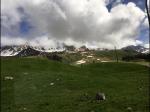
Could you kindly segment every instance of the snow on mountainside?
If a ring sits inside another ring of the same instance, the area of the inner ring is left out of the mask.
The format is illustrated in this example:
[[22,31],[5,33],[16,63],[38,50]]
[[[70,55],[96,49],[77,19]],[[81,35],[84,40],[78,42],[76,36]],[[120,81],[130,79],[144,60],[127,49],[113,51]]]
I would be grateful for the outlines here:
[[19,46],[5,46],[1,47],[0,52],[1,52],[1,56],[29,56],[38,55],[42,53],[57,52],[61,52],[65,50],[64,48],[58,48],[60,47],[56,48],[50,48],[46,49],[42,47],[38,47],[40,46],[36,47],[25,45],[21,45]]
[[132,45],[130,46],[128,46],[121,49],[124,50],[128,50],[135,51],[139,53],[149,53],[149,48],[145,48],[145,47],[140,45],[136,46]]
[[36,56],[41,54],[41,52],[33,49],[31,47],[27,47],[29,48],[24,49],[17,54],[16,56]]
[[[71,51],[75,51],[76,49],[75,47],[71,46],[65,46],[62,48],[63,47],[51,48],[46,48],[38,46],[34,46],[33,48],[33,46],[25,45],[21,45],[19,46],[5,46],[1,47],[0,52],[1,52],[1,56],[31,56],[42,55],[46,55],[47,53],[54,52],[58,52],[67,51],[65,52]],[[145,47],[139,45],[137,46],[130,45],[132,46],[128,46],[121,49],[121,50],[130,51],[141,53],[149,53],[149,48],[145,48]],[[82,52],[86,50],[82,48],[82,47],[78,49]],[[86,49],[88,49],[87,47]],[[104,48],[103,50],[105,50]]]
[[41,47],[31,47],[34,49],[38,51],[45,52],[61,52],[65,50],[65,48],[46,48],[48,49]]
[[5,47],[1,47],[0,52],[1,52],[1,56],[14,56],[18,54],[22,49],[23,51],[23,48],[18,46],[3,46]]
[[143,54],[148,53],[149,53],[149,49],[148,48],[141,53],[145,53]]

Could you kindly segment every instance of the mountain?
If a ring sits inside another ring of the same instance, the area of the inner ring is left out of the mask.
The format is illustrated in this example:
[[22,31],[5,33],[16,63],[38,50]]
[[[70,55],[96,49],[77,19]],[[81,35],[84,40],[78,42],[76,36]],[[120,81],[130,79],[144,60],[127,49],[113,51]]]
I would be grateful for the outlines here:
[[[87,49],[89,48],[84,47],[80,47],[79,50],[75,50],[77,49],[73,46],[65,46],[62,48],[63,47],[51,48],[46,48],[38,46],[30,46],[26,44],[27,45],[11,46],[4,46],[0,48],[1,56],[33,56],[42,55],[46,55],[51,52],[58,52],[67,51],[65,52],[72,51],[76,52],[80,51],[82,52],[86,50]],[[139,45],[137,46],[136,46],[130,45],[132,46],[128,46],[121,49],[119,50],[126,51],[127,51],[135,53],[142,53],[146,54],[149,53],[149,49]]]
[[40,51],[34,50],[33,48],[29,47],[25,49],[24,49],[17,54],[16,56],[23,56],[21,57],[28,56],[36,56],[40,54]]
[[18,54],[18,53],[24,49],[26,48],[19,46],[3,46],[2,48],[1,46],[0,53],[1,51],[1,56],[14,56]]
[[149,53],[149,48],[145,48],[144,46],[139,45],[137,46],[132,45],[122,48],[122,50],[127,51],[131,51],[141,53]]
[[3,56],[31,56],[42,55],[46,55],[47,53],[54,52],[61,52],[65,50],[64,48],[59,48],[61,47],[55,48],[46,48],[48,49],[39,46],[35,46],[35,47],[27,45],[21,45],[19,46],[5,46],[1,47],[0,52],[2,57]]

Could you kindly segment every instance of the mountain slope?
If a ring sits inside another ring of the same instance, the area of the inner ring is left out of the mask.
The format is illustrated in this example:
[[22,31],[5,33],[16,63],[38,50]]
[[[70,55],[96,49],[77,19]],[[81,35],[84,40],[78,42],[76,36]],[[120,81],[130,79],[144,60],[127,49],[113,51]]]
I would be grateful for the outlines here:
[[1,52],[1,56],[14,56],[18,54],[18,53],[24,49],[23,47],[17,46],[3,46],[5,47],[1,47],[0,52]]
[[50,48],[46,49],[42,47],[36,46],[36,47],[25,45],[21,45],[19,46],[5,46],[1,47],[0,52],[1,52],[1,56],[35,56],[40,54],[45,55],[45,53],[54,52],[61,52],[65,50],[66,49],[60,48]]
[[128,46],[121,49],[127,51],[132,51],[140,53],[149,53],[149,48],[145,48],[144,46],[139,45],[137,46],[132,45]]
[[15,56],[24,56],[22,57],[27,56],[36,56],[40,54],[41,52],[33,49],[29,47],[26,49],[24,49]]

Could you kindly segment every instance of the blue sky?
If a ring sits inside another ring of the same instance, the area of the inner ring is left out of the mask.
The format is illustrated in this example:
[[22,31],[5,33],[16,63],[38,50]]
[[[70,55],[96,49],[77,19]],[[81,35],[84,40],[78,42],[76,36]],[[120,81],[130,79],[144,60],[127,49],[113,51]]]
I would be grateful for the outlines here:
[[[74,44],[78,45],[82,40],[82,43],[92,46],[95,44],[100,47],[110,47],[111,45],[118,44],[120,47],[122,42],[125,42],[124,47],[128,43],[134,44],[134,40],[138,40],[144,42],[142,43],[147,44],[149,40],[148,29],[149,28],[142,24],[145,23],[146,17],[144,17],[145,5],[144,0],[109,0],[109,2],[105,7],[105,0],[97,1],[90,1],[89,5],[90,7],[87,12],[86,8],[87,0],[82,0],[77,2],[74,0],[69,0],[71,1],[63,0],[67,3],[62,3],[58,0],[31,0],[31,2],[28,0],[20,2],[19,0],[14,0],[14,2],[10,2],[10,0],[2,0],[2,13],[1,17],[2,21],[2,38],[8,41],[17,37],[18,38],[26,40],[33,40],[31,41],[37,40],[36,38],[44,35],[53,40],[69,42],[69,44]],[[134,20],[128,20],[124,14],[122,15],[125,11],[130,14],[132,13],[134,14],[136,10],[140,12],[135,15],[135,19],[137,25],[139,21],[141,25],[140,25],[139,29],[135,26],[130,30],[123,33],[125,34],[120,34],[125,25],[129,25],[129,30],[131,26],[132,28],[131,22],[134,22]],[[121,14],[121,18],[119,16],[115,18],[115,15],[117,12]],[[107,21],[111,24],[110,28],[105,21],[105,17]],[[142,20],[138,14],[141,14],[145,19]],[[100,27],[103,26],[102,28],[107,28],[103,31]],[[124,4],[126,6],[120,6],[120,4]],[[70,8],[70,13],[66,8]],[[110,14],[105,10],[106,7]],[[122,12],[117,10],[119,7]],[[135,3],[129,5],[130,2]],[[90,18],[89,14],[93,14]],[[107,20],[108,17],[112,18]],[[136,33],[133,32],[138,32],[138,36]],[[88,15],[84,15],[85,12]],[[112,17],[109,16],[111,13]],[[112,26],[114,24],[114,29]],[[10,43],[9,41],[5,43]],[[118,26],[115,25],[118,23]],[[132,12],[129,8],[131,8]],[[126,32],[130,32],[129,34]],[[128,23],[124,22],[127,21]],[[4,38],[7,37],[8,39]],[[136,6],[133,5],[136,4]],[[118,38],[115,37],[118,36]]]
[[[145,10],[145,0],[119,0],[122,4],[128,4],[129,2],[133,2],[134,3],[143,10]],[[117,0],[111,0],[110,4],[108,4],[109,9],[111,9],[112,5],[113,4],[117,1],[119,1]]]

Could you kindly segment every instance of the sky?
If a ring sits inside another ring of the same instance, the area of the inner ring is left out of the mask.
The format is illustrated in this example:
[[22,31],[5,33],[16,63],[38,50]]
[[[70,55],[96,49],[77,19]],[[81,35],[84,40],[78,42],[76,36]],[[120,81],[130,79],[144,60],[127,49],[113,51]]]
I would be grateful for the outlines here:
[[33,46],[41,46],[46,48],[62,46],[64,44],[69,45],[73,45],[77,47],[84,45],[90,48],[114,48],[114,46],[121,48],[130,45],[141,45],[148,46],[149,40],[149,26],[145,6],[144,0],[1,0],[1,45],[21,45],[27,43]]

